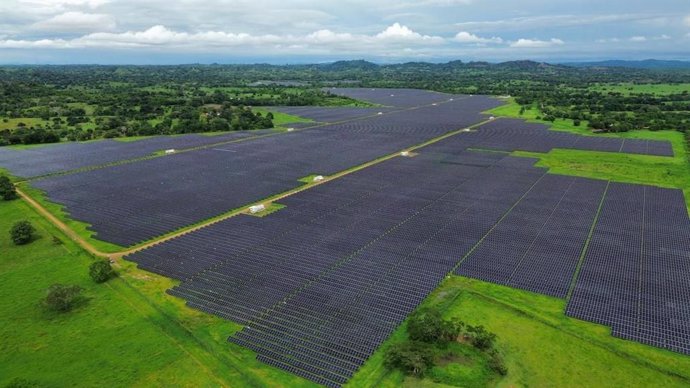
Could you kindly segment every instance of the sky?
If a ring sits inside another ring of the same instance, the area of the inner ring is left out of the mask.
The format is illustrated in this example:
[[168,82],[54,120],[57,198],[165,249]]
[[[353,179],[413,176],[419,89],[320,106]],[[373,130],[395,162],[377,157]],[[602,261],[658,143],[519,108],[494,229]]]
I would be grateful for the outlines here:
[[415,61],[442,62],[453,60],[479,60],[495,62],[526,59],[555,62],[619,59],[638,60],[651,58],[690,60],[690,0],[404,0],[125,0],[0,0],[0,64],[166,64],[189,63],[314,63],[353,59],[364,59],[380,63]]

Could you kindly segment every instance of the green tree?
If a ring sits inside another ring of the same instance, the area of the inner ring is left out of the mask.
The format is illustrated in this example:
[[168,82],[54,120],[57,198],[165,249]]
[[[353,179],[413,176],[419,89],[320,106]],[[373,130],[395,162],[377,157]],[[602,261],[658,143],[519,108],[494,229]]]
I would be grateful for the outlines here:
[[488,331],[482,326],[467,326],[466,334],[472,344],[477,348],[481,350],[487,350],[493,348],[496,339],[496,335]]
[[432,343],[446,342],[455,340],[460,334],[465,324],[458,320],[444,320],[437,309],[429,308],[425,308],[417,311],[410,316],[408,322],[407,330],[411,340]]
[[16,189],[14,185],[6,175],[0,175],[0,196],[4,200],[11,200],[17,198]]
[[89,267],[89,274],[92,279],[97,283],[102,283],[108,280],[115,275],[115,273],[111,266],[110,262],[107,260],[99,260],[92,263]]
[[51,310],[59,312],[65,312],[71,310],[79,299],[82,291],[81,287],[74,285],[53,284],[48,290],[47,295],[44,301],[45,305]]
[[395,369],[400,369],[407,374],[410,374],[419,377],[423,376],[427,370],[433,366],[434,362],[434,352],[429,344],[417,341],[409,341],[392,345],[387,351],[385,355],[384,362],[387,367]]
[[10,231],[11,238],[13,242],[17,245],[23,245],[28,243],[32,240],[35,230],[33,226],[29,222],[24,220],[25,221],[19,221],[14,224]]

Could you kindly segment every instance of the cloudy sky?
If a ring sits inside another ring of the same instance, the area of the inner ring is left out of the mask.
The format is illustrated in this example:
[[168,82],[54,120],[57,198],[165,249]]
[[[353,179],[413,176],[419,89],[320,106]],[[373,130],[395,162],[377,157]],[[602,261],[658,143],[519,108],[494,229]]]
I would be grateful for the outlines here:
[[0,0],[0,63],[133,63],[137,64],[266,62],[275,63],[297,63],[331,61],[339,59],[366,59],[378,62],[470,60],[499,61],[517,59],[545,60],[554,62],[607,59],[690,59],[690,0],[324,0]]

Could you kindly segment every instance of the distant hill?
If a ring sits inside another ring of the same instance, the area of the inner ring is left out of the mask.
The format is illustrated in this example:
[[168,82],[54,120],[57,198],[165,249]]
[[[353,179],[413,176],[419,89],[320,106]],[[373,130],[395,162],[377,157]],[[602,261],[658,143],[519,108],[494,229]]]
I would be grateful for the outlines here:
[[690,61],[662,60],[649,59],[647,60],[636,61],[616,60],[610,60],[595,62],[586,62],[564,63],[564,65],[576,67],[619,67],[645,69],[690,69]]

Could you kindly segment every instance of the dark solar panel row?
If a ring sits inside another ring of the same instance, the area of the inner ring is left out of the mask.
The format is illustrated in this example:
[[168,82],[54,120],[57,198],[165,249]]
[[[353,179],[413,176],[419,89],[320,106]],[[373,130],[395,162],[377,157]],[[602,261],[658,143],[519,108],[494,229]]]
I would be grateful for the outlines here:
[[565,297],[593,222],[606,185],[605,181],[557,175],[547,175],[529,193],[501,222],[497,224],[476,249],[463,262],[456,271],[457,274],[480,279],[499,284],[503,284],[557,297]]
[[90,224],[98,239],[125,246],[129,246],[206,219],[298,186],[298,179],[311,174],[332,174],[425,141],[461,127],[480,121],[483,117],[479,112],[496,105],[496,101],[485,97],[475,97],[442,104],[360,120],[225,145],[127,164],[62,176],[54,176],[35,181],[34,186],[45,191],[50,200],[64,206],[71,217]]
[[269,110],[285,113],[310,119],[316,122],[321,122],[326,123],[331,122],[335,122],[368,116],[376,115],[380,112],[389,112],[395,108],[381,107],[366,108],[358,107],[325,107],[303,106],[289,107],[270,107]]
[[77,142],[61,143],[20,149],[9,147],[0,147],[0,166],[7,169],[14,175],[27,178],[111,163],[148,156],[158,151],[170,149],[183,149],[225,142],[271,133],[271,130],[259,130],[255,131],[242,131],[210,136],[193,134],[174,136],[160,136],[134,141],[102,140],[90,142]]
[[[509,167],[510,163],[497,165],[506,159],[520,160],[498,153],[463,152],[465,164],[440,163],[425,153],[413,158],[396,158],[284,199],[287,208],[262,219],[246,216],[236,217],[136,254],[128,258],[159,273],[187,280],[169,292],[187,300],[190,306],[248,325],[233,341],[258,351],[261,360],[321,383],[342,384],[473,246],[545,171],[537,168]],[[264,236],[262,240],[239,238],[243,234]]]
[[534,123],[530,123],[517,119],[499,119],[483,125],[475,132],[467,135],[465,141],[472,142],[472,147],[505,151],[519,150],[544,153],[556,148],[573,149],[608,152],[619,152],[663,156],[673,156],[673,150],[670,142],[641,139],[627,139],[592,136],[585,136],[564,132],[552,131],[545,125]]
[[413,89],[368,88],[333,88],[325,89],[330,93],[386,106],[397,107],[413,107],[438,103],[452,99],[464,98],[461,96],[457,96],[425,90]]
[[690,292],[690,255],[686,252],[690,238],[690,224],[682,191],[635,185],[611,183],[597,224],[572,296],[567,307],[567,314],[574,317],[611,326],[613,335],[680,352],[690,355],[690,309],[687,303]]

